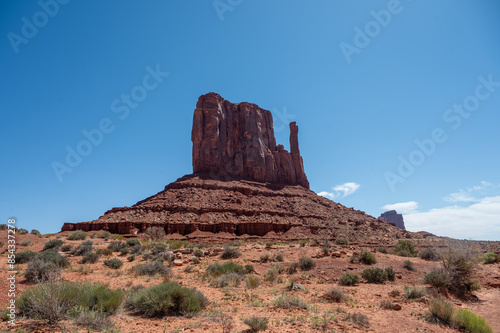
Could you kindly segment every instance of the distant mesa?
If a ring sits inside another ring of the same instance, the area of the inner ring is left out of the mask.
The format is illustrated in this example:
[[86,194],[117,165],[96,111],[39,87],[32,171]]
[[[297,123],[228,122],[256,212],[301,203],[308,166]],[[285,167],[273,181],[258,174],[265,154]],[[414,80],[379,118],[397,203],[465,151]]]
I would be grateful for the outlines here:
[[379,218],[380,219],[386,222],[394,224],[398,228],[406,230],[405,228],[403,216],[402,214],[398,214],[396,210],[391,210],[383,213]]
[[209,93],[199,97],[194,113],[191,137],[193,144],[192,156],[193,174],[186,175],[166,186],[164,190],[129,207],[113,208],[94,221],[78,223],[65,223],[61,231],[82,230],[106,230],[115,233],[131,235],[144,232],[150,226],[160,226],[173,237],[193,238],[214,237],[263,237],[285,239],[302,239],[314,237],[329,238],[340,236],[353,240],[359,238],[367,239],[371,237],[412,237],[409,233],[364,213],[344,206],[322,197],[310,190],[298,144],[298,128],[295,122],[290,123],[290,153],[275,141],[272,113],[252,103],[243,102],[235,104],[225,100],[217,93]]

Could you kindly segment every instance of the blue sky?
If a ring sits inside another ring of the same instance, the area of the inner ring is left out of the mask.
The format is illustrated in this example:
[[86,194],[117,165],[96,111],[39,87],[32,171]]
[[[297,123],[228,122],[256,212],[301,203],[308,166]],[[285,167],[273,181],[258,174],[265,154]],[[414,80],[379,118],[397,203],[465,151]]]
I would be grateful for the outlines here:
[[[269,1],[227,0],[198,2],[176,1],[8,1],[0,3],[0,109],[1,181],[0,210],[2,221],[15,216],[19,227],[57,233],[63,223],[93,220],[112,207],[128,206],[163,189],[165,185],[192,171],[190,134],[193,112],[198,96],[213,90],[231,102],[249,101],[273,112],[277,141],[288,147],[288,121],[298,122],[300,146],[311,189],[345,205],[377,216],[390,207],[404,213],[409,231],[424,230],[455,238],[500,240],[500,132],[497,127],[500,121],[500,3],[494,0],[484,1]],[[79,151],[85,156],[67,158],[68,151]],[[88,146],[85,133],[94,139]]]

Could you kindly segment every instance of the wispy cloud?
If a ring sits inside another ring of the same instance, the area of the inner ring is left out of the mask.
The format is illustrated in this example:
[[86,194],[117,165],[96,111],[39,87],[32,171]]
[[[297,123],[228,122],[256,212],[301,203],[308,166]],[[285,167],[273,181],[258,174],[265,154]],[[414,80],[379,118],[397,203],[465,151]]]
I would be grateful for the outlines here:
[[427,211],[411,211],[404,215],[405,223],[406,227],[412,231],[417,231],[424,230],[442,236],[464,239],[500,240],[500,186],[487,182],[483,181],[478,185],[465,188],[450,194],[444,198],[444,201],[452,203],[452,205],[440,208],[434,208]]
[[485,197],[489,193],[490,193],[499,187],[483,180],[480,185],[465,188],[458,191],[450,194],[444,198],[445,201],[453,203],[462,202],[477,202],[481,201],[481,197]]
[[356,192],[360,186],[361,185],[353,182],[348,182],[343,184],[332,187],[332,192],[323,191],[318,193],[318,195],[331,199],[339,198],[343,198],[352,194]]
[[392,204],[388,204],[382,207],[383,209],[390,210],[395,210],[399,213],[404,214],[406,214],[414,212],[418,209],[418,203],[415,201],[408,201],[410,202],[405,202]]
[[479,201],[471,203],[466,206],[460,206],[456,205],[432,209],[428,211],[411,213],[404,216],[406,228],[410,230],[415,231],[424,230],[439,235],[462,239],[500,240],[500,196],[480,198]]

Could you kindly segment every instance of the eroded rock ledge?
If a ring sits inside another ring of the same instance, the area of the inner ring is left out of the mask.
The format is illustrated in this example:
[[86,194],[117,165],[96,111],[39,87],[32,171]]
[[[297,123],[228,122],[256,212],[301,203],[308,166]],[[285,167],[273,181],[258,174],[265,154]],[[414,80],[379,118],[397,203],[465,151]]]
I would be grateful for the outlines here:
[[246,180],[226,180],[214,179],[205,173],[185,176],[166,186],[164,190],[130,207],[113,208],[96,220],[83,223],[65,223],[62,230],[69,231],[78,229],[87,231],[96,230],[107,230],[113,233],[126,234],[134,234],[144,232],[149,226],[162,226],[167,234],[172,233],[187,235],[195,232],[228,233],[236,236],[245,235],[263,236],[271,232],[282,234],[300,230],[301,236],[297,234],[297,238],[309,235],[317,235],[321,237],[332,237],[339,235],[371,233],[376,229],[378,233],[399,232],[396,228],[363,212],[348,208],[322,197],[300,185],[290,186],[264,183]]

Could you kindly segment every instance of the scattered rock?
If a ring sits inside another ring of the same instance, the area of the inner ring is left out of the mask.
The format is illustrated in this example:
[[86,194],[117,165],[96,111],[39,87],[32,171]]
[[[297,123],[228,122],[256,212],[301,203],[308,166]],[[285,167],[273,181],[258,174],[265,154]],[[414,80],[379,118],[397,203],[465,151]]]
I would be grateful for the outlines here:
[[174,260],[173,264],[175,265],[173,266],[182,266],[183,264],[183,260],[179,259],[175,259],[177,260]]
[[393,310],[394,310],[398,311],[402,309],[401,305],[399,304],[394,304]]

